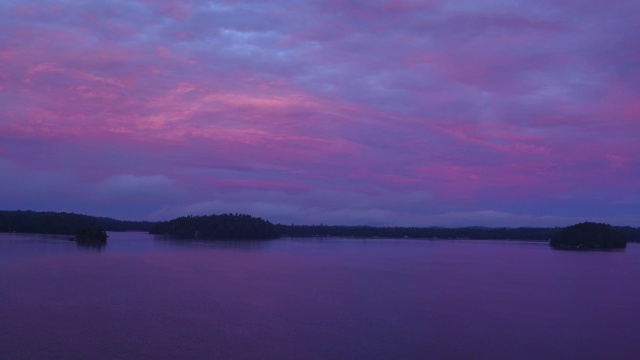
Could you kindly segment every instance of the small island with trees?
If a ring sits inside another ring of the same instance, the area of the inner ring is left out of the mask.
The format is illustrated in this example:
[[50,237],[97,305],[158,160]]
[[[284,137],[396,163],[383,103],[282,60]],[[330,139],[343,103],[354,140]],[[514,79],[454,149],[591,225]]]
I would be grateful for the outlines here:
[[619,229],[607,224],[588,222],[577,224],[562,229],[550,240],[550,246],[555,249],[566,250],[605,250],[622,249],[626,248],[627,242],[627,238],[624,232]]
[[78,230],[73,240],[77,242],[77,244],[81,246],[98,247],[102,247],[106,246],[108,236],[105,230],[101,228],[97,227],[86,227]]

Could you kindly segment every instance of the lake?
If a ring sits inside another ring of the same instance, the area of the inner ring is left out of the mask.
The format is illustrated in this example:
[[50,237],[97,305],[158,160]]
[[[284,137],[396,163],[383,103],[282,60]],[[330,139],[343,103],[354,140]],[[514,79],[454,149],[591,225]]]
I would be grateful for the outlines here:
[[79,248],[64,237],[21,234],[0,234],[0,360],[29,359],[459,359],[637,359],[640,348],[640,244],[631,244],[622,252],[571,252],[550,250],[547,243],[508,241],[463,241],[315,238],[235,242],[194,242],[165,239],[142,233],[110,233],[109,244],[102,250]]

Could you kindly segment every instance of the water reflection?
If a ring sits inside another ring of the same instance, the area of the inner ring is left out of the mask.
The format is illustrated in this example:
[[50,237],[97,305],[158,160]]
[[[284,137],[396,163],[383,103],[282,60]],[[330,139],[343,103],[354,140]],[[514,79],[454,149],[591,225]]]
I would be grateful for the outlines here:
[[640,244],[630,244],[627,252],[561,252],[551,250],[546,243],[321,238],[262,241],[192,241],[153,236],[143,233],[111,233],[107,246],[99,250],[80,248],[64,237],[0,234],[0,256],[14,260],[0,270],[0,359],[203,359],[459,359],[472,358],[495,359],[636,359],[640,317],[640,289],[637,285]]
[[230,250],[251,251],[258,251],[265,250],[271,247],[273,240],[266,240],[262,239],[258,240],[247,239],[237,240],[215,240],[189,239],[169,236],[159,235],[152,235],[155,241],[177,247],[185,247],[194,248],[194,247]]
[[107,243],[95,243],[77,242],[76,240],[77,248],[83,251],[96,252],[101,252],[105,250],[107,246]]
[[40,234],[0,233],[0,263],[7,262],[12,262],[21,259],[73,252],[77,251],[77,247],[74,242],[69,240],[69,236],[60,235]]

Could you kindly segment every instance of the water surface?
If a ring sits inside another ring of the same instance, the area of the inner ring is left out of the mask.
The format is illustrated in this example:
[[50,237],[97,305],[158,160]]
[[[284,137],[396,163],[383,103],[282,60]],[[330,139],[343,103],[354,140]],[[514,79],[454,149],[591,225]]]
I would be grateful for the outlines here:
[[187,242],[158,238],[142,233],[110,233],[108,246],[102,250],[79,248],[64,237],[0,233],[0,359],[434,359],[476,358],[495,359],[636,359],[640,334],[640,246],[631,243],[626,251],[615,252],[570,252],[550,250],[547,243],[492,241],[448,241],[331,239],[327,238],[237,242]]

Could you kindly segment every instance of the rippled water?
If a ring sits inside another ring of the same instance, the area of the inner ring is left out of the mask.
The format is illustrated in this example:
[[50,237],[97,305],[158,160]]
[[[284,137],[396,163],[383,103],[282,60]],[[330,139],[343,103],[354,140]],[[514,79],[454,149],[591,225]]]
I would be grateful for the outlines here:
[[18,234],[0,234],[0,359],[464,359],[636,359],[640,348],[640,246],[634,243],[621,252],[568,252],[551,250],[546,243],[491,241],[421,241],[415,240],[293,239],[247,242],[186,242],[161,239],[142,233],[111,233],[108,246],[102,251],[80,248],[65,238]]

